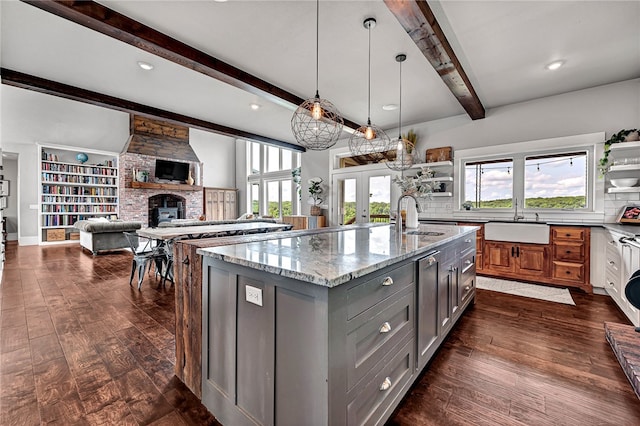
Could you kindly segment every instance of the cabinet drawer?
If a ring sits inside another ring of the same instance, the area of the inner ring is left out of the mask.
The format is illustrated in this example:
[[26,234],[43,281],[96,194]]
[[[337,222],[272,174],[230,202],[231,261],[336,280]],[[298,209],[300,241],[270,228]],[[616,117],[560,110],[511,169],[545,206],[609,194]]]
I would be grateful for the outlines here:
[[414,283],[415,269],[414,261],[386,272],[351,288],[347,290],[347,319],[351,319],[362,312],[397,292]]
[[459,244],[458,248],[461,255],[465,255],[466,254],[470,251],[476,249],[477,245],[477,239],[475,234],[470,234],[464,236]]
[[405,290],[379,304],[375,310],[368,310],[359,315],[349,322],[346,341],[347,367],[347,388],[350,389],[364,377],[374,365],[406,336],[411,333],[414,328],[415,318],[415,294],[412,288],[406,288]]
[[586,228],[576,227],[552,227],[552,234],[553,240],[563,240],[584,241],[586,233]]
[[387,411],[392,411],[398,403],[404,388],[408,386],[414,374],[414,339],[410,339],[383,359],[376,367],[378,374],[372,373],[372,378],[366,381],[362,386],[355,389],[348,395],[352,396],[347,406],[347,424],[350,426],[370,424],[377,424]]
[[471,252],[464,255],[461,259],[460,267],[461,277],[461,281],[464,282],[470,277],[474,276],[476,271],[475,262],[475,252]]
[[584,282],[585,275],[584,274],[584,265],[582,264],[564,262],[558,261],[553,261],[553,278],[561,280],[579,282]]
[[585,258],[585,247],[583,243],[577,242],[565,242],[554,242],[554,259],[556,260],[572,262],[584,262]]
[[467,299],[473,295],[475,291],[475,280],[476,282],[475,276],[470,277],[465,281],[463,283],[459,288],[460,296],[460,306],[464,306],[467,301]]

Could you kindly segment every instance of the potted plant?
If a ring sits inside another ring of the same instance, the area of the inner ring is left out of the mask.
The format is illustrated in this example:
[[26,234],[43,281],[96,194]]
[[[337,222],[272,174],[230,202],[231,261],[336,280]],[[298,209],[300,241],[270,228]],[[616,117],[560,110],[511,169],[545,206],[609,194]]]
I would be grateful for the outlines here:
[[310,209],[310,214],[313,216],[318,216],[321,214],[321,210],[320,206],[324,200],[321,197],[324,191],[322,185],[323,179],[319,177],[314,177],[308,180],[309,187],[308,191],[310,195],[308,201],[311,206]]
[[609,165],[609,156],[611,145],[616,143],[632,141],[636,141],[640,139],[640,131],[637,129],[624,129],[612,135],[609,140],[606,141],[604,145],[604,152],[602,157],[599,162],[599,169],[602,174],[606,173]]

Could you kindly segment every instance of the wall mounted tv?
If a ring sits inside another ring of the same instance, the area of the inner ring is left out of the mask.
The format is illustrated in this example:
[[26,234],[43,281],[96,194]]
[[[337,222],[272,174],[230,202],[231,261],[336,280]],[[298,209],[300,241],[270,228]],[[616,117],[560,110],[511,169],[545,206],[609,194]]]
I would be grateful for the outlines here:
[[159,179],[184,182],[188,179],[190,166],[189,163],[186,163],[157,159],[155,169],[155,177]]

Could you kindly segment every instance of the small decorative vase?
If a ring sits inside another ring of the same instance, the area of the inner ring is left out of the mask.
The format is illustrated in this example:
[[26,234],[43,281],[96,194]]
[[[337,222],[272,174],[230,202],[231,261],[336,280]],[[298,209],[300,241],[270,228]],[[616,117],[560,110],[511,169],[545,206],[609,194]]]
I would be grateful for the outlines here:
[[189,171],[189,174],[187,180],[187,184],[190,185],[194,185],[194,180],[192,176],[191,171]]
[[310,207],[310,215],[315,216],[320,216],[321,214],[321,207],[319,206],[314,205]]

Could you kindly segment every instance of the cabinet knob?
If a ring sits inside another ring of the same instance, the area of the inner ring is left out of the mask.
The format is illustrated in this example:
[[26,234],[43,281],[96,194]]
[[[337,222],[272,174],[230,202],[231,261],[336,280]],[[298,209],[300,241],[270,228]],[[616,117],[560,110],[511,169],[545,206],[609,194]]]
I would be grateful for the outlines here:
[[392,278],[388,276],[389,277],[384,278],[383,282],[382,283],[383,286],[389,286],[393,285],[394,282]]
[[572,252],[570,250],[566,250],[566,254],[570,254]]
[[429,257],[427,261],[428,261],[429,265],[431,265],[436,262],[436,259],[432,256],[430,257]]
[[568,233],[564,235],[567,237],[570,237],[572,235]]
[[471,287],[468,285],[466,286],[465,287],[465,292],[466,292],[470,291]]
[[607,263],[612,266],[615,265],[615,262],[611,260],[610,259]]
[[382,384],[380,386],[380,391],[386,391],[391,387],[392,383],[390,378],[388,377],[386,377]]
[[465,239],[465,241],[463,242],[467,243],[471,243],[472,240],[470,239]]
[[465,262],[466,265],[470,265],[472,263],[471,260],[467,259]]
[[570,274],[571,272],[568,270],[565,271],[566,274]]
[[607,280],[607,284],[612,287],[613,287],[614,283],[611,281]]
[[390,332],[392,329],[391,325],[387,322],[384,322],[378,331],[382,334]]

